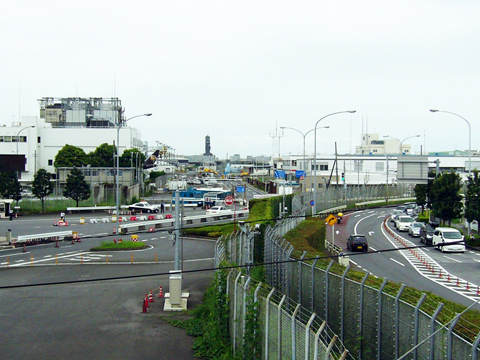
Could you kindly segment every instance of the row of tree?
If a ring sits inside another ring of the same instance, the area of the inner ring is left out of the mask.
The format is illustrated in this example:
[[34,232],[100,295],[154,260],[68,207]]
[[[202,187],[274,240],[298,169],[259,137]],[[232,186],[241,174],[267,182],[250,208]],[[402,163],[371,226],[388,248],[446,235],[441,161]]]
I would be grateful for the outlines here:
[[434,217],[441,219],[442,222],[450,225],[452,219],[457,219],[464,216],[468,222],[476,221],[480,223],[480,179],[478,170],[474,170],[465,183],[464,185],[459,175],[454,172],[442,173],[437,175],[431,171],[429,174],[429,179],[427,184],[417,184],[414,189],[416,197],[416,202],[420,205],[428,207],[432,212]]
[[[67,144],[59,151],[55,157],[54,165],[56,168],[63,167],[81,167],[89,165],[92,167],[114,167],[115,165],[114,161],[116,152],[116,146],[104,143],[100,145],[93,151],[87,154],[82,148]],[[145,161],[145,155],[137,149],[126,149],[119,158],[119,163],[120,167],[129,167],[139,159],[141,166]]]
[[[61,167],[74,167],[67,176],[63,194],[66,197],[75,200],[78,207],[79,201],[86,200],[90,197],[91,191],[90,184],[86,181],[82,171],[77,168],[89,165],[91,167],[115,167],[114,158],[116,151],[116,146],[105,143],[97,147],[94,151],[87,154],[81,148],[67,144],[56,154],[54,165],[56,168]],[[42,212],[44,212],[44,204],[45,198],[53,193],[54,185],[52,181],[54,176],[44,169],[40,169],[35,173],[32,185],[32,195],[41,200],[42,206]],[[14,199],[17,203],[22,197],[22,187],[19,182],[17,172],[0,172],[0,197],[6,199]],[[129,167],[138,160],[142,167],[146,156],[137,149],[126,149],[118,160],[121,167]]]

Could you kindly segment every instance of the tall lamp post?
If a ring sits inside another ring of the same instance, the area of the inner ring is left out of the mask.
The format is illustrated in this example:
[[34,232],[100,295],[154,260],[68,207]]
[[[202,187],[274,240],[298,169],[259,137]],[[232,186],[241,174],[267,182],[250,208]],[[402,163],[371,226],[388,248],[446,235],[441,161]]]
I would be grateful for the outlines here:
[[463,117],[458,114],[454,113],[454,112],[438,110],[436,109],[430,109],[430,112],[434,112],[433,113],[437,112],[441,112],[451,114],[456,116],[462,119],[467,123],[469,130],[469,166],[468,175],[470,178],[471,172],[471,127],[469,121],[467,120]]
[[120,129],[122,125],[122,123],[125,123],[130,120],[139,117],[147,116],[151,116],[153,114],[151,113],[144,113],[146,114],[142,114],[131,117],[122,122],[122,120],[121,119],[117,119],[116,126],[117,140],[116,145],[116,151],[117,155],[116,160],[116,167],[115,171],[116,175],[116,214],[117,234],[118,234],[120,230],[119,225],[119,206],[120,208],[119,202],[120,200],[119,189],[119,137]]
[[314,200],[313,211],[312,215],[316,215],[317,189],[317,182],[316,178],[317,168],[316,159],[317,161],[316,152],[317,154],[316,147],[316,133],[317,127],[319,122],[328,117],[331,116],[338,114],[345,113],[354,113],[357,111],[355,110],[350,110],[348,111],[344,111],[336,112],[326,115],[318,120],[315,125],[314,130],[314,182]]
[[[281,126],[280,128],[283,129],[288,129],[296,131],[302,135],[303,137],[303,169],[305,177],[305,182],[306,180],[306,158],[305,145],[306,135],[311,132],[316,130],[315,129],[315,128],[310,130],[305,133],[304,133],[297,129],[290,127]],[[320,127],[317,129],[324,128],[328,128],[331,126],[322,126],[324,127]],[[305,188],[304,191],[306,190]]]
[[19,150],[18,145],[20,139],[19,138],[19,134],[24,130],[29,128],[33,128],[36,126],[34,125],[30,126],[28,126],[23,128],[19,131],[18,132],[16,136],[17,140],[16,149],[16,154],[18,155]]

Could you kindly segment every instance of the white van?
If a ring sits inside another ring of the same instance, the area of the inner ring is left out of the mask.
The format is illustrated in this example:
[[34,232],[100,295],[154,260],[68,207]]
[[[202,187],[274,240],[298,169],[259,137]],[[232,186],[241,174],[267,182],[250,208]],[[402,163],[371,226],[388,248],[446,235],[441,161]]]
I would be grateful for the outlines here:
[[[462,234],[456,229],[452,228],[441,227],[437,227],[433,234],[432,243],[435,249],[441,250],[443,252],[465,252],[465,247],[464,238]],[[442,246],[438,244],[440,244],[445,244]],[[452,242],[453,244],[448,245]]]

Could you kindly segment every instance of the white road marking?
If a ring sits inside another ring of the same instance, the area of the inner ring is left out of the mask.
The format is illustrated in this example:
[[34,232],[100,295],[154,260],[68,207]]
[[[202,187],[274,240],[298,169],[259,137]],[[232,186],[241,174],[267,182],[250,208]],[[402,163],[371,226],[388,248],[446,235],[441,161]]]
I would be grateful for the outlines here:
[[446,258],[459,263],[462,263],[462,261],[455,259],[447,256],[443,256]]
[[402,263],[392,258],[390,258],[390,260],[400,265],[405,267],[405,264]]

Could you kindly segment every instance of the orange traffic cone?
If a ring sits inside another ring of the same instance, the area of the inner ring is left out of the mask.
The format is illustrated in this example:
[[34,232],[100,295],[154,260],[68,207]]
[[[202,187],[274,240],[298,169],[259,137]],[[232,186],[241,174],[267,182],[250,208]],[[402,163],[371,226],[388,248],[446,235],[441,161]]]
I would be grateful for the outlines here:
[[146,296],[143,302],[143,308],[142,312],[144,313],[148,313],[148,301]]
[[152,291],[151,289],[148,295],[148,301],[151,302],[149,303],[154,302],[154,300]]
[[158,297],[160,298],[163,298],[164,297],[162,285],[161,287],[160,285],[159,289],[159,293]]
[[148,294],[145,295],[145,301],[147,309],[149,307]]

